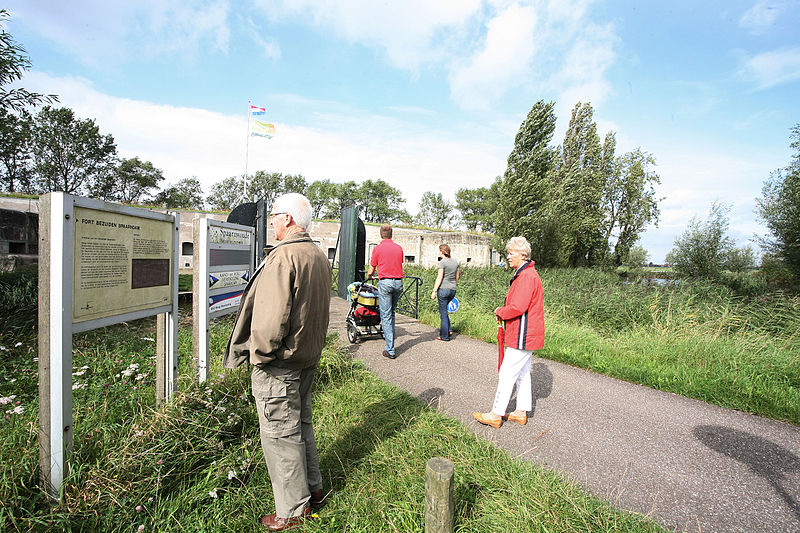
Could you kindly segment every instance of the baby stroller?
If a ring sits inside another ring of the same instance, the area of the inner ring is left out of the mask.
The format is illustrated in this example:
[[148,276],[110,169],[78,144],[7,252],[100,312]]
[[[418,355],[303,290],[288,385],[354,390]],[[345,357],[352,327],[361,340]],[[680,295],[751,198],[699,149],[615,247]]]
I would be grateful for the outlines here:
[[378,299],[377,288],[364,282],[356,282],[349,286],[351,305],[346,320],[348,340],[352,343],[357,343],[364,336],[383,335],[378,306]]

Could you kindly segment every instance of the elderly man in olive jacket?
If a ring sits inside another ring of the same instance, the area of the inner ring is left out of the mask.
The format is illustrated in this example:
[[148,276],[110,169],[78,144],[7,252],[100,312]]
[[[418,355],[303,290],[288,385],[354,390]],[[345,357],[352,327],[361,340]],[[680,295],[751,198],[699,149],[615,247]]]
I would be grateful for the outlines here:
[[223,362],[225,368],[234,368],[248,361],[252,366],[251,382],[259,417],[261,443],[272,484],[276,508],[275,514],[264,516],[260,522],[271,530],[278,531],[299,526],[314,508],[322,505],[325,499],[312,426],[311,393],[313,377],[325,342],[329,316],[331,285],[331,269],[327,258],[305,231],[310,224],[311,207],[307,197],[292,193],[278,197],[273,204],[270,221],[279,242],[259,266],[245,289]]

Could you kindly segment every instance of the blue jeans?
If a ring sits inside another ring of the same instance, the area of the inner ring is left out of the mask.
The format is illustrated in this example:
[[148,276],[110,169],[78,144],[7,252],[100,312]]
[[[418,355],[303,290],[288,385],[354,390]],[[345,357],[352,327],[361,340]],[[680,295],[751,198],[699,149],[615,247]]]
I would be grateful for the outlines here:
[[437,297],[440,316],[440,329],[439,338],[443,340],[450,340],[450,328],[451,328],[448,310],[448,306],[450,302],[455,297],[456,291],[455,289],[440,289],[437,290]]
[[395,310],[403,290],[403,284],[401,279],[383,279],[378,281],[377,287],[378,291],[378,301],[383,333],[385,341],[385,351],[391,355],[395,355]]

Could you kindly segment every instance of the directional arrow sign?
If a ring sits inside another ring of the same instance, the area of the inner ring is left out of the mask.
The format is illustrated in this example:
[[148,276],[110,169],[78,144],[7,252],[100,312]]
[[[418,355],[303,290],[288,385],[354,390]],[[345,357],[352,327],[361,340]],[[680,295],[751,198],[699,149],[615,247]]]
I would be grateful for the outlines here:
[[460,305],[459,301],[456,297],[452,297],[454,298],[449,302],[448,307],[448,312],[450,313],[454,313],[459,309]]
[[220,272],[214,272],[213,274],[209,274],[209,287],[216,289],[243,285],[246,284],[250,277],[250,272],[248,268],[244,270],[239,270]]

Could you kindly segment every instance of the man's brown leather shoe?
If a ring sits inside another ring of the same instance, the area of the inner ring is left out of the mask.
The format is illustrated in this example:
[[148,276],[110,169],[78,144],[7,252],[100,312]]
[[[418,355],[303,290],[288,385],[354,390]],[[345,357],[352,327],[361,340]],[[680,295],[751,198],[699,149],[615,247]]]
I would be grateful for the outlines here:
[[312,509],[316,511],[324,507],[327,502],[327,499],[330,494],[330,491],[325,491],[321,489],[317,491],[311,491],[311,497],[309,503]]
[[308,517],[311,513],[310,507],[307,507],[302,514],[298,516],[286,518],[278,517],[274,514],[267,515],[261,518],[260,523],[272,531],[282,531],[295,528],[300,526],[306,517]]
[[489,413],[485,413],[473,412],[473,416],[476,420],[482,424],[487,425],[496,428],[500,428],[503,422],[503,418],[499,416],[495,419],[493,414]]
[[527,413],[519,414],[515,413],[517,412],[513,412],[508,414],[503,417],[505,420],[512,421],[524,426],[527,422]]

